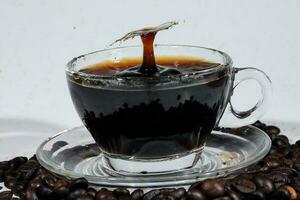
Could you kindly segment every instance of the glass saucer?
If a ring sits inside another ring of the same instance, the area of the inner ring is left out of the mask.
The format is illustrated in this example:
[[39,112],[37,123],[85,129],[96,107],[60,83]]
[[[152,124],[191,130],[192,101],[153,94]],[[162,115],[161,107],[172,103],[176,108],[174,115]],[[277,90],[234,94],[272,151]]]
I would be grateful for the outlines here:
[[101,152],[91,136],[85,127],[78,127],[63,131],[43,142],[37,149],[37,157],[42,166],[56,174],[72,178],[84,177],[92,184],[96,186],[119,187],[119,186],[134,187],[165,187],[182,186],[190,184],[203,179],[233,176],[262,159],[269,151],[271,145],[271,141],[266,133],[259,129],[252,126],[246,126],[238,129],[226,129],[214,130],[209,138],[199,161],[193,168],[186,169],[175,173],[160,175],[162,174],[154,175],[141,174],[137,176],[126,176],[118,174],[107,173],[107,169],[109,169]]

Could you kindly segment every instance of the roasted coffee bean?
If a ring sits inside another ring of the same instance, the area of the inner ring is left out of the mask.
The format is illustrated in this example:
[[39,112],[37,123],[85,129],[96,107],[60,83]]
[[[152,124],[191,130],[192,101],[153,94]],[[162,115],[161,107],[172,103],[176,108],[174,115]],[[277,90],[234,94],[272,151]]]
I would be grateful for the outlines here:
[[257,121],[253,124],[252,125],[258,128],[263,129],[266,127],[266,124],[261,122],[262,121],[257,120],[259,121]]
[[278,135],[273,141],[273,145],[274,145],[278,147],[284,146],[288,146],[290,145],[287,137],[283,135]]
[[298,195],[294,188],[290,186],[284,186],[288,192],[290,197],[290,200],[294,200],[298,199]]
[[266,200],[266,196],[264,192],[263,191],[259,189],[260,190],[257,190],[253,192],[250,194],[248,194],[247,199],[248,200]]
[[176,200],[176,198],[170,195],[166,194],[158,194],[158,195],[152,198],[152,200]]
[[279,187],[277,191],[273,197],[274,197],[281,200],[291,200],[291,198],[290,194],[288,190],[285,186],[280,186],[282,187]]
[[288,155],[290,151],[290,147],[288,146],[280,146],[279,148],[278,146],[276,153],[280,154],[284,157]]
[[11,200],[11,199],[13,195],[14,194],[10,191],[3,191],[5,192],[0,192],[0,200]]
[[196,189],[191,189],[193,190],[189,190],[187,195],[188,197],[188,199],[195,200],[208,200],[208,198],[206,198],[206,197],[200,190]]
[[268,168],[269,169],[276,168],[280,166],[281,164],[281,163],[280,159],[274,156],[268,156],[266,157],[261,161],[259,163],[260,166],[267,166]]
[[55,179],[53,177],[49,176],[45,176],[43,177],[42,178],[42,183],[50,187],[54,187],[55,183]]
[[19,167],[21,165],[25,163],[26,161],[27,163],[28,158],[26,157],[17,157],[13,158],[13,159],[9,161],[9,166],[10,168],[14,168],[14,169]]
[[31,169],[26,171],[21,174],[23,174],[22,177],[23,180],[31,180],[36,174],[38,170],[37,168],[33,168]]
[[279,128],[275,126],[271,125],[267,126],[262,129],[268,134],[276,134],[277,135],[281,132]]
[[68,196],[67,199],[70,200],[77,200],[77,198],[81,197],[79,196],[83,196],[87,195],[87,191],[83,189],[77,189],[72,191],[71,191]]
[[9,162],[7,161],[3,161],[1,162],[0,163],[0,170],[6,171],[5,170],[9,169]]
[[36,189],[36,193],[38,197],[42,199],[45,198],[49,198],[53,192],[53,190],[47,186],[41,185],[40,187]]
[[237,179],[233,182],[233,186],[237,191],[242,193],[247,194],[254,192],[256,189],[256,184],[251,181],[247,179]]
[[215,198],[212,200],[232,200],[232,198],[228,196],[225,196],[221,197]]
[[286,167],[292,168],[294,163],[294,161],[290,159],[284,158],[283,158],[282,162],[283,160],[283,165],[288,166]]
[[253,178],[253,182],[256,184],[257,188],[258,188],[266,194],[269,194],[273,192],[275,188],[274,184],[268,177],[260,175],[258,175]]
[[90,196],[95,197],[97,192],[94,188],[89,188],[88,187],[87,192]]
[[277,135],[275,134],[268,134],[268,135],[272,142],[273,141],[276,139]]
[[280,186],[281,185],[288,184],[290,181],[289,177],[286,175],[280,172],[272,172],[268,174],[268,178],[270,178],[272,180],[276,187]]
[[42,185],[42,181],[41,181],[40,177],[36,177],[29,182],[29,187],[36,189],[37,188],[41,186]]
[[131,194],[133,200],[138,200],[142,198],[144,194],[143,190],[139,189],[135,189],[137,190],[134,190]]
[[118,197],[124,195],[129,195],[130,194],[128,190],[125,188],[118,188],[113,191],[116,196]]
[[76,200],[94,200],[94,198],[88,195],[84,195],[77,197]]
[[144,194],[146,195],[143,196],[143,200],[151,200],[151,199],[161,193],[160,192],[158,189],[154,189],[156,190],[152,190]]
[[34,188],[28,188],[26,191],[26,200],[38,200],[38,197],[37,196]]
[[204,194],[206,196],[210,198],[215,198],[219,197],[224,196],[225,192],[224,188],[225,182],[220,180],[217,180],[210,179],[203,181],[201,185],[200,184],[200,189]]
[[16,177],[17,175],[17,171],[13,169],[9,169],[5,171],[4,174],[4,178],[9,176],[12,177]]
[[114,196],[113,192],[106,190],[102,190],[102,189],[98,191],[95,198],[97,200],[116,200],[118,199]]
[[4,182],[5,187],[9,188],[7,189],[12,189],[16,182],[16,178],[11,176],[6,176]]
[[4,171],[0,169],[0,183],[4,181]]
[[184,188],[179,188],[169,194],[173,195],[176,199],[178,199],[186,195],[187,192],[186,191]]
[[69,192],[69,188],[63,185],[59,187],[55,187],[54,190],[55,195],[57,195],[57,196],[62,198],[68,196]]
[[27,182],[16,182],[16,183],[13,187],[12,189],[13,193],[18,195],[19,197],[21,193],[24,192],[27,187]]
[[84,178],[77,178],[79,179],[75,179],[71,182],[70,187],[70,191],[72,191],[80,188],[81,189],[87,189],[88,187],[88,181]]
[[230,190],[226,192],[228,196],[229,196],[231,200],[239,200],[243,199],[242,193],[241,195],[240,193]]

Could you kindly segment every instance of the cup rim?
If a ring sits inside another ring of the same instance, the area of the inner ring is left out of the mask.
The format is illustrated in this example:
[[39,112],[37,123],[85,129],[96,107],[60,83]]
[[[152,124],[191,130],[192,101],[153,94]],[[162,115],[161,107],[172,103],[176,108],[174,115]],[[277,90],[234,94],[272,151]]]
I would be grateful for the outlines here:
[[[200,49],[208,51],[212,53],[217,53],[223,59],[224,63],[215,66],[204,70],[195,71],[187,73],[182,74],[178,74],[166,76],[166,77],[170,78],[174,77],[174,78],[178,77],[194,75],[208,75],[223,70],[221,69],[229,68],[231,67],[233,62],[232,61],[231,57],[226,53],[222,51],[216,49],[205,47],[193,45],[171,44],[156,44],[153,46],[158,47],[178,47],[193,48]],[[102,79],[108,80],[112,79],[121,78],[114,75],[110,76],[101,75],[95,74],[91,74],[79,71],[74,69],[78,60],[83,59],[87,56],[88,56],[99,53],[117,50],[119,49],[138,48],[142,47],[142,45],[131,45],[127,46],[118,47],[103,49],[84,54],[83,54],[79,56],[75,57],[67,63],[65,70],[67,74],[71,75],[75,75],[78,77],[84,78],[86,80],[104,80]],[[144,79],[163,78],[161,77],[124,77],[127,79],[136,80]]]

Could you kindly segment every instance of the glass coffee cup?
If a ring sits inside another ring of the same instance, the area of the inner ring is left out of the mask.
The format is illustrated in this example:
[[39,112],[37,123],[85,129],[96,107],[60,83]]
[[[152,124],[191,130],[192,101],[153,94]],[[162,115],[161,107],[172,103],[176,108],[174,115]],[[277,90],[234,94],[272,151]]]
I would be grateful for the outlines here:
[[[231,59],[226,53],[216,50],[197,46],[177,45],[155,45],[156,63],[161,66],[166,59],[171,57],[175,67],[178,58],[189,57],[204,59],[213,64],[206,68],[189,70],[183,73],[164,76],[138,77],[125,77],[115,76],[117,72],[124,69],[118,69],[104,64],[123,62],[131,57],[137,65],[141,63],[143,46],[131,46],[102,50],[77,57],[69,62],[66,69],[67,79],[73,103],[83,123],[93,137],[103,153],[107,163],[117,173],[126,175],[140,173],[144,174],[171,173],[193,167],[199,160],[207,138],[215,126],[234,127],[247,125],[256,121],[265,111],[270,95],[271,81],[263,71],[253,68],[233,68]],[[247,111],[238,111],[230,104],[230,99],[239,83],[250,79],[256,80],[261,88],[261,97],[255,106]],[[84,69],[101,62],[106,70],[98,74],[87,73]]]

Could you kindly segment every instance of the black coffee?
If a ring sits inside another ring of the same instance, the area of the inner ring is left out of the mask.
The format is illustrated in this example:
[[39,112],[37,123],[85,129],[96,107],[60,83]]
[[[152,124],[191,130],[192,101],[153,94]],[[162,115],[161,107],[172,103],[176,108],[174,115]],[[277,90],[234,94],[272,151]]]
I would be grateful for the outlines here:
[[[146,90],[115,89],[90,87],[82,85],[79,81],[69,76],[68,81],[71,93],[72,99],[77,111],[94,138],[102,150],[110,154],[118,154],[140,158],[154,158],[183,153],[201,148],[204,142],[218,120],[218,117],[226,104],[227,98],[226,93],[229,79],[227,75],[208,83],[196,84],[193,86],[180,86],[170,89]],[[207,62],[200,59],[196,59],[175,57],[157,57],[156,61],[158,65],[175,69],[176,62],[176,69],[182,72],[205,69],[216,64]],[[124,70],[137,65],[141,64],[141,59],[127,59],[121,61],[117,64],[110,62],[99,63],[82,71],[91,74],[106,74],[111,75],[117,71]]]
[[[204,59],[183,57],[154,57],[153,43],[156,33],[147,28],[129,33],[129,37],[140,35],[143,43],[143,59],[137,59],[129,58],[116,61],[107,61],[90,66],[80,71],[89,74],[119,78],[123,80],[114,82],[89,85],[79,78],[69,77],[68,81],[73,102],[84,123],[102,150],[111,155],[119,155],[140,158],[160,158],[172,155],[185,153],[202,148],[206,139],[218,121],[228,100],[229,78],[224,70],[219,72],[207,82],[194,82],[188,83],[187,77],[180,76],[189,74],[214,67],[219,64],[206,61]],[[132,77],[139,78],[139,82],[129,81]],[[161,30],[173,25],[166,25]],[[165,85],[165,87],[157,87],[157,85]],[[138,87],[139,83],[143,87]]]

